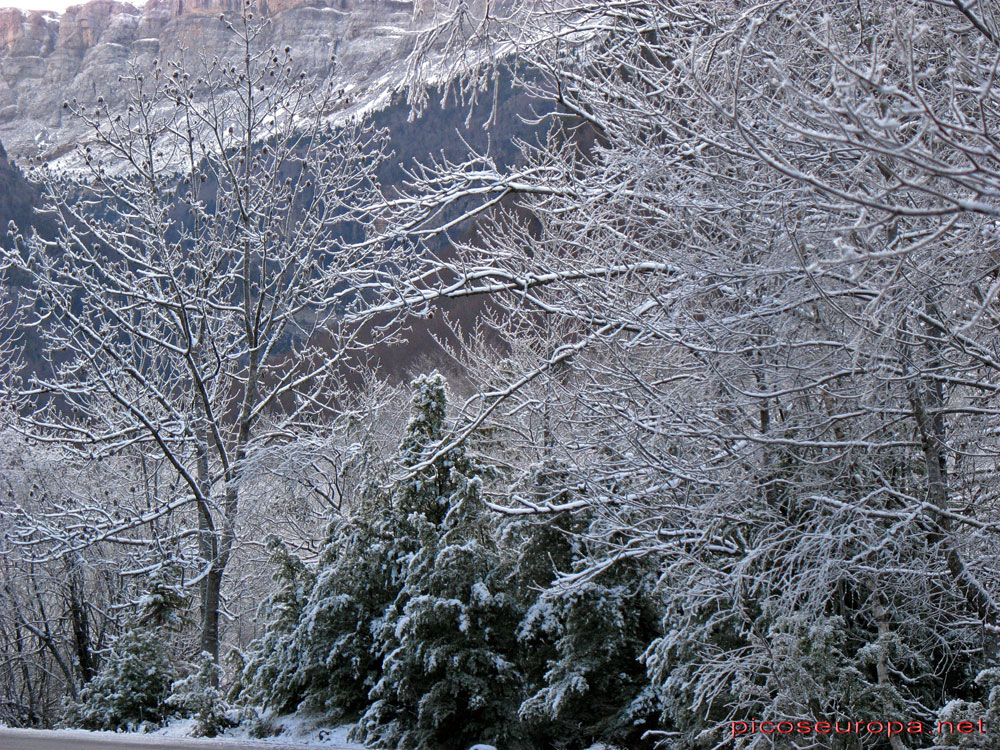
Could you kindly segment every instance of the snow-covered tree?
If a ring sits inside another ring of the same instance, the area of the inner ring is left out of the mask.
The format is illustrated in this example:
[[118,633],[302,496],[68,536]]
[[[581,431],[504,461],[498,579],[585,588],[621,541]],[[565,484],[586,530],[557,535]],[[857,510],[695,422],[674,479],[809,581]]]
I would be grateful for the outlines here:
[[[373,645],[371,626],[395,597],[399,588],[398,564],[394,567],[388,557],[393,535],[386,530],[389,507],[388,492],[382,488],[387,478],[382,442],[398,443],[399,435],[386,424],[363,426],[353,413],[346,418],[350,447],[337,482],[337,495],[343,499],[329,523],[316,568],[305,569],[300,562],[276,558],[279,589],[277,602],[268,604],[268,624],[262,638],[250,648],[249,660],[243,671],[243,702],[256,702],[282,713],[300,708],[332,718],[359,715],[367,705],[367,694],[379,677],[380,663]],[[366,418],[371,417],[374,410],[367,409]]]
[[235,724],[227,714],[228,707],[218,686],[221,676],[221,670],[210,653],[203,652],[191,666],[190,672],[187,676],[173,682],[166,700],[166,705],[172,712],[194,720],[193,736],[204,737],[214,737],[226,728]]
[[[405,475],[400,481],[383,484],[371,477],[356,494],[357,503],[332,519],[325,546],[306,591],[300,587],[307,573],[284,564],[277,573],[282,586],[276,597],[285,601],[284,591],[295,588],[295,606],[272,610],[271,622],[244,669],[244,699],[258,700],[280,712],[300,709],[335,719],[359,716],[367,711],[373,692],[392,690],[395,682],[385,680],[385,666],[395,648],[386,644],[396,636],[396,621],[410,600],[428,594],[426,577],[435,574],[435,586],[452,586],[472,597],[474,585],[496,574],[497,554],[490,541],[492,533],[477,496],[483,473],[461,447],[434,458],[426,450],[442,438],[447,428],[447,395],[443,377],[436,374],[416,379],[412,385],[412,413],[392,462]],[[375,721],[369,711],[366,725],[374,734],[393,718],[383,711]],[[464,565],[433,564],[443,549],[465,561]],[[513,644],[516,618],[494,636]],[[461,636],[458,621],[444,638]],[[424,643],[423,637],[406,640],[409,647]],[[503,606],[504,598],[500,592],[492,607]],[[450,542],[442,548],[442,534]],[[461,672],[449,670],[458,680]],[[370,467],[371,457],[361,460]]]
[[100,671],[81,689],[78,700],[68,706],[64,720],[67,725],[97,730],[134,730],[147,726],[159,726],[168,716],[170,711],[165,702],[170,694],[170,688],[178,673],[162,638],[155,628],[139,626],[128,630],[111,644]]
[[82,688],[77,699],[68,701],[63,722],[70,726],[106,730],[134,730],[160,724],[174,712],[168,701],[179,672],[171,651],[171,638],[180,622],[187,600],[178,590],[175,570],[157,570],[151,577],[146,593],[140,597],[140,605],[126,627],[109,645],[96,674]]
[[[66,528],[97,528],[100,540],[190,506],[200,513],[199,539],[228,544],[227,532],[256,451],[284,445],[338,406],[329,380],[364,342],[353,330],[374,316],[426,314],[441,299],[489,297],[485,322],[505,356],[464,403],[448,405],[440,377],[419,379],[394,481],[375,481],[332,527],[312,587],[294,621],[278,615],[267,655],[271,706],[363,715],[358,735],[389,747],[447,747],[481,740],[501,744],[667,741],[681,749],[725,744],[734,720],[926,719],[995,711],[1000,588],[998,393],[1000,128],[997,15],[986,2],[844,3],[718,0],[583,0],[573,3],[457,3],[454,23],[434,26],[437,40],[471,20],[488,42],[471,54],[462,33],[460,92],[473,97],[498,76],[488,49],[517,53],[514,76],[552,128],[512,162],[489,152],[412,167],[391,201],[333,209],[408,240],[412,255],[435,263],[382,284],[404,260],[317,230],[311,256],[246,225],[237,189],[221,214],[198,203],[202,161],[190,161],[191,216],[201,221],[182,241],[122,203],[120,223],[90,222],[92,235],[120,239],[88,255],[89,236],[70,232],[88,217],[72,215],[57,253],[39,245],[4,257],[41,290],[27,299],[70,354],[19,395],[58,393],[80,421],[60,421],[54,403],[21,429],[79,452],[137,450],[174,472],[166,503],[126,521],[73,507],[52,534],[37,516],[22,536],[78,545]],[[267,256],[294,270],[320,264],[299,307],[269,289]],[[263,358],[315,321],[336,345],[296,357]],[[234,147],[210,164],[287,164],[272,153]],[[770,747],[775,737],[752,732],[733,743],[743,749]],[[201,570],[220,575],[227,558],[202,548]],[[488,479],[473,448],[492,453],[504,470]],[[124,184],[91,157],[97,186]],[[186,262],[203,236],[209,265]],[[277,178],[252,195],[284,196]],[[243,337],[259,310],[262,340]],[[816,737],[789,736],[789,748],[815,745]],[[153,306],[152,328],[132,320]],[[127,367],[149,362],[159,380]],[[357,148],[343,159],[367,166]]]
[[271,706],[280,711],[294,708],[296,695],[288,690],[289,671],[294,668],[289,663],[293,634],[302,616],[306,602],[315,581],[312,571],[275,536],[266,540],[270,555],[269,561],[274,566],[272,577],[276,589],[261,608],[265,623],[263,635],[248,646],[249,655],[241,665],[233,695],[247,703]]
[[139,623],[160,629],[165,639],[173,632],[181,631],[184,624],[184,615],[190,601],[181,581],[181,572],[176,565],[163,565],[152,570],[145,582],[145,593],[138,599]]
[[[77,153],[84,175],[72,189],[51,181],[45,203],[59,230],[57,239],[21,238],[0,259],[21,281],[18,324],[35,329],[49,367],[25,373],[16,385],[18,430],[72,458],[93,463],[121,456],[136,466],[155,466],[161,478],[135,507],[110,507],[98,497],[69,502],[27,518],[12,512],[13,534],[48,558],[142,528],[152,549],[163,545],[152,531],[169,518],[180,559],[197,570],[201,599],[200,649],[218,656],[222,584],[236,544],[244,488],[267,453],[313,430],[336,411],[348,368],[356,366],[372,343],[360,321],[348,322],[344,313],[361,314],[387,288],[395,265],[410,262],[400,247],[364,241],[370,206],[378,201],[377,167],[384,155],[382,134],[358,124],[332,131],[325,120],[338,95],[330,82],[315,83],[300,73],[289,52],[262,46],[260,14],[250,0],[221,19],[238,51],[232,58],[204,61],[199,68],[163,59],[153,71],[124,70],[120,85],[130,103],[120,114],[99,98],[96,110],[81,110],[70,100],[64,108],[91,126],[94,139]],[[382,341],[394,341],[392,317],[382,317]]]
[[[648,561],[623,559],[592,575],[588,572],[602,563],[603,547],[587,540],[591,534],[598,535],[600,520],[585,503],[576,509],[548,515],[533,514],[512,519],[505,528],[504,541],[516,550],[514,569],[515,590],[526,611],[516,631],[520,643],[518,661],[525,675],[526,693],[518,711],[527,734],[536,746],[587,746],[598,741],[639,748],[645,731],[655,726],[658,707],[641,656],[658,633],[662,612],[654,592],[658,574]],[[531,469],[526,501],[537,508],[552,504],[565,507],[580,499],[572,489],[574,484],[570,468],[551,458]]]
[[[984,3],[761,3],[628,1],[516,6],[505,29],[499,13],[481,27],[531,71],[520,83],[552,107],[549,138],[523,147],[524,164],[502,167],[487,153],[415,169],[392,218],[433,235],[441,206],[458,197],[479,221],[476,234],[441,271],[455,284],[436,288],[417,277],[402,304],[425,305],[443,297],[488,295],[499,310],[492,322],[523,354],[518,372],[470,400],[456,429],[440,441],[438,452],[458,444],[485,424],[503,424],[545,408],[561,420],[559,444],[603,524],[604,560],[654,559],[669,616],[645,659],[664,704],[663,727],[678,743],[716,745],[728,719],[765,716],[819,721],[836,711],[931,716],[946,698],[973,700],[969,677],[995,666],[1000,571],[997,567],[997,404],[997,200],[997,32],[994,13]],[[577,510],[576,499],[542,506],[515,496],[493,507],[514,516]],[[466,71],[469,90],[490,80],[486,66]],[[768,746],[772,739],[759,734],[741,740],[746,747]],[[563,332],[555,346],[543,332]]]
[[447,395],[443,377],[437,374],[415,380],[412,415],[400,447],[400,468],[407,473],[392,495],[390,524],[395,542],[388,559],[399,564],[400,593],[372,627],[381,659],[381,678],[368,696],[373,702],[359,722],[357,734],[376,745],[404,748],[463,748],[480,740],[511,748],[520,740],[516,713],[522,679],[515,662],[515,629],[520,613],[516,598],[508,591],[510,571],[497,548],[492,527],[480,497],[486,471],[476,464],[461,445],[438,456],[429,453],[447,432]]

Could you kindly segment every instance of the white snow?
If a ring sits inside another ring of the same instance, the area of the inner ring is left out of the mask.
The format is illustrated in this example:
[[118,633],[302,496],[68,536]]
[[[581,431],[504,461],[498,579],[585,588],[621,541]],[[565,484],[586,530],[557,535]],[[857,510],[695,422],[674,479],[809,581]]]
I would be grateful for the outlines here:
[[27,739],[48,739],[61,745],[74,738],[80,740],[86,739],[107,738],[109,748],[122,747],[124,741],[128,742],[128,747],[147,745],[156,745],[163,747],[165,738],[170,737],[169,744],[181,750],[197,750],[197,748],[210,748],[214,750],[301,750],[305,747],[325,747],[341,750],[364,750],[362,746],[346,744],[338,745],[334,742],[292,742],[282,738],[274,738],[270,741],[229,738],[200,739],[174,736],[163,730],[144,734],[136,733],[96,732],[78,729],[41,730],[29,729],[0,729],[0,747],[4,746],[4,737]]
[[170,744],[186,750],[196,750],[200,747],[209,747],[215,750],[301,750],[305,748],[326,748],[330,750],[366,750],[363,745],[346,741],[346,737],[352,726],[348,725],[332,728],[317,728],[315,718],[293,717],[277,717],[273,723],[281,729],[276,736],[259,739],[249,737],[244,725],[228,731],[220,737],[210,739],[190,737],[194,723],[193,719],[174,720],[164,727],[147,733],[128,733],[98,732],[79,729],[39,730],[29,729],[7,729],[0,726],[0,747],[4,746],[3,736],[40,737],[47,736],[54,741],[65,742],[73,738],[115,738],[120,742],[127,738],[129,745],[162,744],[165,738],[170,738]]
[[340,750],[365,750],[365,746],[358,743],[348,742],[347,735],[354,726],[349,724],[336,727],[324,727],[318,725],[318,719],[314,717],[292,715],[286,716],[271,717],[271,721],[279,731],[275,736],[261,739],[253,739],[248,736],[248,726],[244,724],[225,732],[224,737],[252,741],[256,747],[260,747],[259,743],[265,743],[270,750],[274,750],[274,745],[308,747],[334,747]]

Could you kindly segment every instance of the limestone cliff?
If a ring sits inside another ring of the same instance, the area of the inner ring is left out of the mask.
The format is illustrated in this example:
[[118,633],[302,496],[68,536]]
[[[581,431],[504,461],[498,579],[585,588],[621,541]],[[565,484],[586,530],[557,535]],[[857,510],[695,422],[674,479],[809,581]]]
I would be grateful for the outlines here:
[[0,244],[7,245],[9,241],[7,234],[9,223],[13,221],[21,231],[25,231],[34,223],[39,223],[38,217],[32,216],[32,209],[39,201],[38,188],[27,181],[19,169],[9,162],[7,155],[2,145],[0,145]]
[[[76,97],[82,104],[101,96],[114,106],[120,99],[118,78],[130,63],[149,68],[156,59],[202,56],[208,59],[225,54],[234,40],[219,19],[222,12],[233,12],[238,0],[151,0],[141,8],[116,0],[96,0],[69,8],[64,14],[0,9],[0,138],[13,158],[57,156],[85,137],[82,125],[65,114],[60,103]],[[291,47],[296,60],[307,70],[322,77],[333,74],[332,58],[336,58],[336,75],[353,88],[373,93],[400,77],[415,23],[427,22],[426,3],[418,1],[417,13],[413,2],[398,0],[259,0],[263,12],[269,19],[266,43]]]

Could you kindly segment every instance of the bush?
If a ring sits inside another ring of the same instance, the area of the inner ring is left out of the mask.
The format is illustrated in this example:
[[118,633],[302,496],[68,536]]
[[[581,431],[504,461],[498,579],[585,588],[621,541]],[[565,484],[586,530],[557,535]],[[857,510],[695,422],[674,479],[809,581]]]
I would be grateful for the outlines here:
[[227,716],[228,707],[218,687],[222,672],[209,653],[203,652],[195,663],[193,671],[188,676],[173,683],[166,704],[182,716],[195,719],[194,736],[203,737],[216,737],[223,729],[236,725]]
[[81,690],[78,701],[69,705],[63,723],[93,730],[132,730],[162,724],[169,714],[166,702],[177,674],[167,656],[162,637],[155,629],[140,625],[125,632],[113,642],[100,670]]

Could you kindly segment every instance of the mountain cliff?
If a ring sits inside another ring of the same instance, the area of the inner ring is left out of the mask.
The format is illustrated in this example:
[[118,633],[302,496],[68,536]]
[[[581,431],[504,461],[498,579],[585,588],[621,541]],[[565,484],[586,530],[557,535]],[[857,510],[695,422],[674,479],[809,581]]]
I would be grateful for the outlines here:
[[[84,104],[101,96],[113,106],[118,100],[118,77],[132,64],[147,69],[157,60],[225,55],[234,41],[218,17],[237,8],[239,0],[150,0],[141,8],[115,0],[96,0],[70,8],[63,14],[0,8],[0,138],[14,159],[37,156],[49,159],[63,153],[86,135],[82,124],[65,115],[61,102],[74,98]],[[403,77],[403,62],[410,49],[413,31],[434,16],[435,0],[262,0],[257,6],[269,19],[265,43],[291,47],[294,58],[309,72],[324,77],[336,74],[346,86],[375,95]]]
[[34,224],[48,229],[48,221],[32,215],[32,208],[39,203],[39,191],[37,186],[30,184],[19,169],[10,162],[2,144],[0,144],[0,244],[6,245],[9,241],[7,234],[9,222],[13,221],[19,229],[24,230]]

